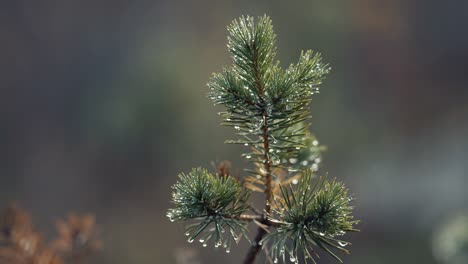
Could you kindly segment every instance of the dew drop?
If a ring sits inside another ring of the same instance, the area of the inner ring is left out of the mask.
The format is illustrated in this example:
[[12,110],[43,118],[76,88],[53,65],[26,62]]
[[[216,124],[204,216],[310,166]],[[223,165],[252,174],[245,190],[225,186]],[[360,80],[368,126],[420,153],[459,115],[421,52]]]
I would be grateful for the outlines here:
[[277,264],[275,263],[278,263],[278,259],[276,257],[273,262],[273,263]]
[[252,158],[251,157],[251,155],[246,155],[245,157],[248,159]]
[[290,261],[294,263],[295,261],[296,263],[296,258],[292,255],[290,257]]
[[207,247],[207,244],[205,243],[202,244],[203,247]]
[[306,160],[305,160],[300,163],[304,166],[307,166],[308,165],[308,161]]
[[295,164],[297,161],[297,159],[295,158],[290,158],[289,161],[291,164]]
[[199,242],[202,243],[206,240],[203,239],[199,239]]
[[230,249],[226,249],[226,253],[230,253]]
[[292,184],[296,185],[297,183],[298,185],[298,179],[293,179],[292,182]]
[[317,171],[318,170],[318,166],[315,162],[311,167],[311,168],[313,171]]
[[348,244],[348,243],[343,241],[339,241],[338,244],[343,247],[347,246]]
[[187,241],[187,242],[192,243],[193,243],[194,240],[191,238],[190,237]]
[[318,146],[318,144],[319,144],[317,140],[314,140],[312,143],[313,146]]
[[248,143],[244,143],[244,146],[248,146],[249,144]]
[[235,126],[233,127],[237,130],[240,130],[240,127],[239,126]]
[[187,232],[186,231],[185,236],[189,236],[190,234],[191,233]]

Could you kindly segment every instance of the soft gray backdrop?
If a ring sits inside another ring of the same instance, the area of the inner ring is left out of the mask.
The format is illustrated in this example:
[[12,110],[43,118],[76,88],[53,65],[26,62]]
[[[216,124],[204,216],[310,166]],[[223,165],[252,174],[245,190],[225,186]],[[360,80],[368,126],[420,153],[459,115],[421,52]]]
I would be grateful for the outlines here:
[[[356,214],[362,221],[359,234],[350,234],[346,238],[353,242],[352,255],[344,257],[346,263],[436,263],[431,252],[431,236],[438,226],[453,215],[468,208],[467,180],[468,118],[468,37],[466,33],[468,2],[458,1],[356,0],[346,1],[210,1],[51,0],[37,1],[18,0],[0,2],[0,204],[3,208],[9,201],[17,201],[34,214],[36,224],[50,237],[53,233],[53,221],[70,211],[95,212],[106,247],[90,263],[129,264],[172,263],[185,264],[191,256],[197,263],[239,263],[246,250],[245,242],[228,256],[222,251],[186,244],[182,224],[171,224],[164,216],[170,205],[170,188],[179,172],[201,165],[210,167],[211,161],[232,160],[235,167],[241,168],[247,164],[239,158],[241,148],[221,144],[234,132],[219,125],[218,111],[206,97],[206,83],[212,72],[231,62],[226,47],[226,25],[241,14],[270,15],[278,35],[278,56],[284,67],[297,60],[301,49],[313,49],[321,52],[333,69],[312,106],[313,130],[321,141],[329,147],[323,171],[344,181],[356,198]],[[326,256],[320,263],[332,263]]]

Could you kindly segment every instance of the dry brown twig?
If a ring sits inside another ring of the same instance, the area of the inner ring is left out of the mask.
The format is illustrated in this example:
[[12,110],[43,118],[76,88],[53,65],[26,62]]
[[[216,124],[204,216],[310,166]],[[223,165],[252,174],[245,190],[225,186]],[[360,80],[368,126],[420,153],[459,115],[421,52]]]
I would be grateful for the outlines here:
[[70,214],[66,221],[61,220],[57,222],[58,237],[49,245],[45,244],[43,237],[34,227],[30,215],[15,204],[10,204],[1,216],[0,221],[0,264],[51,264],[80,263],[84,258],[97,251],[101,248],[102,244],[97,235],[94,215],[84,215]]

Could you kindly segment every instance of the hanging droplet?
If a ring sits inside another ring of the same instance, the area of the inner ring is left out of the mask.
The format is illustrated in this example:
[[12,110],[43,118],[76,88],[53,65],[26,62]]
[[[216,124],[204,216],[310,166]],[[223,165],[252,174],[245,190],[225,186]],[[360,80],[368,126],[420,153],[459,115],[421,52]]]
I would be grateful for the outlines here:
[[294,263],[295,261],[296,263],[296,257],[295,259],[294,255],[290,255],[290,261]]
[[311,167],[311,168],[313,171],[317,171],[318,170],[318,166],[315,162]]
[[207,247],[207,243],[203,243],[202,245],[203,247]]
[[200,240],[199,238],[199,242],[202,243],[205,241],[205,240],[201,238]]
[[275,257],[274,261],[272,262],[276,264],[277,262],[278,264],[278,259]]
[[293,179],[292,182],[292,184],[296,185],[297,183],[298,185],[298,179]]
[[194,239],[190,238],[187,240],[187,242],[192,243],[193,243]]
[[230,253],[230,249],[228,249],[230,248],[226,249],[226,253]]
[[187,232],[186,231],[185,236],[189,236],[190,234],[191,233]]
[[343,247],[344,247],[348,245],[348,242],[340,241],[339,240],[338,244]]
[[240,130],[240,127],[239,126],[235,126],[233,127],[237,130]]
[[248,146],[249,144],[248,143],[244,143],[244,146]]
[[251,155],[246,155],[245,157],[248,159],[252,158],[251,157]]

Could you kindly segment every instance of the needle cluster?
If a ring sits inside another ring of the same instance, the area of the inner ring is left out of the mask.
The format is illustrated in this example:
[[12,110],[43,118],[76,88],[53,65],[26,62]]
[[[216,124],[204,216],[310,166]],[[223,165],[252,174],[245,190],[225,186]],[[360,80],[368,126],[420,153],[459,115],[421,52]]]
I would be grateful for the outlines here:
[[[223,168],[223,173],[212,174],[205,169],[197,168],[186,174],[181,174],[178,181],[173,187],[173,208],[168,211],[170,221],[191,221],[186,234],[190,243],[198,238],[205,247],[207,241],[213,238],[216,247],[223,245],[229,253],[231,241],[238,242],[242,235],[252,244],[243,263],[253,263],[260,251],[264,251],[271,262],[286,261],[286,255],[291,262],[315,263],[318,256],[315,249],[319,248],[341,261],[333,250],[349,253],[344,247],[350,243],[335,238],[349,231],[357,231],[353,226],[359,221],[353,220],[351,200],[343,184],[335,180],[329,181],[317,175],[322,159],[321,153],[325,149],[309,130],[311,96],[319,93],[319,87],[331,68],[322,61],[321,55],[310,50],[301,52],[298,62],[283,70],[276,57],[276,36],[270,19],[266,15],[257,19],[248,16],[234,20],[228,28],[228,47],[233,59],[233,65],[213,75],[208,84],[210,91],[208,95],[215,104],[224,106],[225,111],[220,113],[223,119],[222,124],[235,128],[237,138],[225,143],[244,145],[248,149],[242,155],[252,163],[252,168],[246,169],[241,181],[229,174],[229,169]],[[263,210],[256,209],[249,201],[250,193],[256,191],[263,192],[265,196]],[[247,228],[248,222],[258,225],[257,233],[252,239],[248,239]]]

